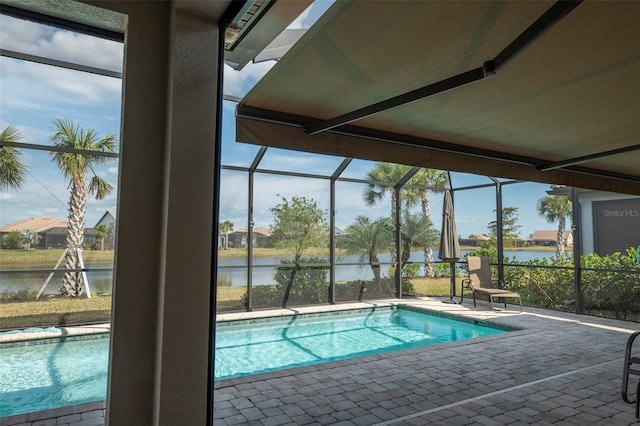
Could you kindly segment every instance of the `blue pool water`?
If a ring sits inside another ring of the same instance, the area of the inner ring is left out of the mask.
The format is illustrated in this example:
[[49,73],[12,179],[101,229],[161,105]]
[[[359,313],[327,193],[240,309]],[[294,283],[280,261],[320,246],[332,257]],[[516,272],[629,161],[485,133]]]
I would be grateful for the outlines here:
[[98,338],[94,339],[42,344],[0,349],[0,417],[102,400],[106,398],[109,338]]
[[[251,324],[219,324],[216,334],[215,376],[217,380],[234,377],[415,347],[497,334],[504,331],[400,309],[384,309],[378,311],[362,313],[344,313],[314,317],[297,317]],[[0,349],[0,417],[102,400],[106,397],[109,338],[95,338],[93,339],[59,342]]]
[[392,310],[387,309],[365,313],[324,315],[319,317],[300,318],[228,327],[218,326],[216,333],[216,352],[215,375],[218,379],[228,378],[298,366],[307,365],[416,347],[498,334],[504,331],[402,309]]

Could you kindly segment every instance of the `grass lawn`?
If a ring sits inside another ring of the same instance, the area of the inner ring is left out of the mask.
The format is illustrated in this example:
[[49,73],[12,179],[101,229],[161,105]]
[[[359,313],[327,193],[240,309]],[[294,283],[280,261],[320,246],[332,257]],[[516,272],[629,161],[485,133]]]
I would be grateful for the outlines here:
[[[97,294],[90,299],[85,298],[75,299],[71,298],[49,297],[37,301],[33,300],[23,301],[7,301],[0,303],[0,330],[17,329],[32,327],[41,327],[70,324],[79,324],[110,321],[112,299],[111,295],[101,295]],[[247,291],[245,287],[220,286],[218,289],[217,304],[218,309],[222,311],[231,310],[240,310],[244,308],[244,302],[243,297]],[[416,295],[445,296],[449,295],[450,278],[415,278],[410,280],[414,285]],[[459,283],[462,278],[458,278],[457,290],[459,288]]]
[[[18,250],[0,249],[0,268],[12,269],[26,269],[30,266],[43,266],[53,268],[63,254],[64,250],[62,249],[43,250],[39,249],[35,250]],[[83,250],[82,255],[85,264],[112,264],[114,257],[114,251]]]
[[[421,277],[419,278],[410,278],[409,280],[413,285],[415,290],[415,294],[419,296],[450,296],[450,277],[434,278],[427,278]],[[456,294],[460,292],[460,287],[463,277],[456,277]]]
[[76,324],[110,321],[112,295],[104,296],[94,295],[91,299],[83,298],[75,299],[71,298],[51,297],[36,301],[6,302],[0,304],[0,329],[15,329],[33,327],[43,327],[55,325]]

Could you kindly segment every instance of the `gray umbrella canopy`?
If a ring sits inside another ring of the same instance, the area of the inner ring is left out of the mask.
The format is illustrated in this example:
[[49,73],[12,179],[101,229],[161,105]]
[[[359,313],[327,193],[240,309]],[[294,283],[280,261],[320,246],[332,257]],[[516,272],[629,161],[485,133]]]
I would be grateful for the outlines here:
[[444,191],[443,214],[440,246],[438,255],[439,259],[451,263],[451,274],[450,299],[452,300],[455,295],[455,282],[456,276],[455,262],[461,257],[461,253],[460,249],[455,221],[452,194],[451,190]]
[[451,190],[445,190],[444,195],[442,225],[440,245],[438,256],[441,260],[449,262],[455,262],[461,257],[461,253],[458,238],[454,215],[453,203]]

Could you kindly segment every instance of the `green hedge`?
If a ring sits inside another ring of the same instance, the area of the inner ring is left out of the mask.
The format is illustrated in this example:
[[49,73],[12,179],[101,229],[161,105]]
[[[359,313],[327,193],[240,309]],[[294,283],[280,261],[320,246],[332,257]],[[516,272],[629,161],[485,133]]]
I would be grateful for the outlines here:
[[[581,257],[581,284],[585,313],[595,315],[613,317],[620,319],[638,318],[640,313],[640,268],[637,264],[637,249],[630,248],[624,253],[616,253],[603,257],[596,254],[588,254]],[[505,266],[504,271],[505,288],[519,292],[525,305],[550,309],[575,311],[575,285],[573,263],[571,255],[565,255],[561,260],[545,258],[519,262],[514,259],[504,258],[504,264],[512,263],[519,266]],[[489,257],[492,263],[497,263],[497,252],[493,249],[481,249],[469,254]],[[493,266],[494,277],[498,274]],[[462,268],[467,272],[466,265]]]

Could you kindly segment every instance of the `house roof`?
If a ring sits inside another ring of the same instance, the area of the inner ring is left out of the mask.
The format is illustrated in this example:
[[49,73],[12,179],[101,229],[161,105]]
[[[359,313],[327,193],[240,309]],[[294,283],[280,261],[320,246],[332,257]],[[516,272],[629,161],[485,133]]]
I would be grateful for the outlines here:
[[283,58],[254,86],[237,107],[236,128],[238,141],[283,148],[540,182],[545,182],[631,194],[640,194],[640,145],[639,94],[640,68],[640,2],[604,2],[502,1],[498,2],[372,1],[345,1],[335,3]]
[[272,232],[270,228],[262,227],[255,227],[253,230],[254,233],[258,233],[268,237],[269,236],[271,236]]
[[[536,240],[557,241],[557,230],[536,230],[532,235],[531,240]],[[565,230],[562,236],[566,239],[571,235],[571,231]]]
[[[272,232],[270,228],[262,227],[254,227],[253,230],[254,234],[260,234],[267,237],[271,236]],[[234,230],[229,234],[242,233],[248,233],[248,228],[234,228]]]
[[111,216],[114,221],[116,220],[116,209],[108,209],[101,217],[96,223],[96,224],[94,227],[99,225],[107,216]]
[[42,216],[38,217],[16,221],[0,227],[0,232],[8,232],[30,230],[37,232],[44,232],[53,228],[62,227],[67,228],[67,222],[65,221],[48,217]]

